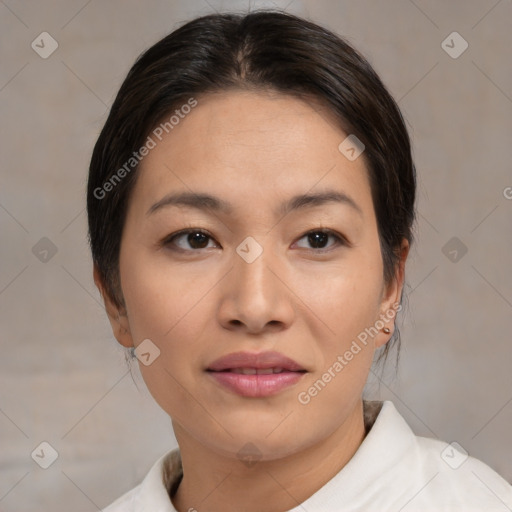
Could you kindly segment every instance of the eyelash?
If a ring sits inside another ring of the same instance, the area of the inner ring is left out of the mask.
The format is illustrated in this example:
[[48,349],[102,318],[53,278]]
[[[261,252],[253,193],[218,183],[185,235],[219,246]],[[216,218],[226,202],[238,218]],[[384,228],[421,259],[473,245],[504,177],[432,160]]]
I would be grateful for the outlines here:
[[[316,253],[326,253],[331,251],[334,247],[345,246],[349,246],[348,241],[343,236],[332,230],[328,229],[314,229],[308,231],[301,236],[298,240],[301,240],[311,234],[316,233],[321,233],[333,237],[336,243],[332,246],[324,249],[311,248],[306,250]],[[200,228],[188,228],[172,234],[166,237],[161,241],[160,246],[165,247],[171,246],[177,238],[193,233],[199,233],[204,235],[211,240],[215,239],[206,231]],[[171,250],[174,250],[178,252],[198,252],[204,249],[184,249],[177,247],[171,247]]]

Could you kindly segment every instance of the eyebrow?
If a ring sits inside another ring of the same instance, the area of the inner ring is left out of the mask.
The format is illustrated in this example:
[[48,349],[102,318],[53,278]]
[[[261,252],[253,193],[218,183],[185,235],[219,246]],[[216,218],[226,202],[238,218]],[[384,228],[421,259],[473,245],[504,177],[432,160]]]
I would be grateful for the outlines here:
[[[148,216],[166,207],[173,206],[186,206],[201,210],[211,210],[227,214],[233,213],[233,206],[228,202],[212,195],[204,193],[181,192],[168,194],[151,206],[147,212]],[[301,194],[294,196],[280,205],[275,213],[284,216],[291,212],[305,208],[319,206],[329,203],[335,203],[347,205],[355,211],[362,217],[363,212],[360,206],[347,194],[334,190],[327,190],[322,192]]]

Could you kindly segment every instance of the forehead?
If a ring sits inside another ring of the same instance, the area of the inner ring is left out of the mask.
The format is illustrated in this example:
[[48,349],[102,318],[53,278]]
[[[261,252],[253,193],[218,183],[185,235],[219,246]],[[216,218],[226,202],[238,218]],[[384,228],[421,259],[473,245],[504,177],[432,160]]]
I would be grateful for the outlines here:
[[209,192],[235,201],[279,198],[324,188],[335,188],[354,197],[363,209],[372,209],[368,177],[363,157],[350,161],[339,151],[338,146],[347,137],[325,106],[315,101],[305,101],[295,97],[274,92],[229,91],[197,97],[197,104],[188,114],[180,116],[180,120],[160,136],[161,140],[152,135],[156,145],[141,162],[135,195],[146,203],[176,189],[192,192]]

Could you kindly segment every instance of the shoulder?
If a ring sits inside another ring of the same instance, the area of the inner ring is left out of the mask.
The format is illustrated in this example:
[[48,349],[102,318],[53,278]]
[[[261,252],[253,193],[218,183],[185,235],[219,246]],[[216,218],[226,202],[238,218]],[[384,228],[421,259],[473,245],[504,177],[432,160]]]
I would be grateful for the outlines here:
[[149,510],[161,512],[175,512],[169,494],[175,489],[182,477],[182,467],[179,449],[175,449],[168,452],[155,462],[142,482],[138,485],[123,495],[102,511],[105,512],[137,512]]
[[[417,436],[417,462],[424,477],[431,476],[426,483],[425,500],[430,496],[437,496],[448,506],[466,505],[464,510],[485,510],[489,512],[506,510],[512,506],[512,485],[485,463],[471,456],[456,442],[451,443]],[[449,510],[459,510],[457,507]],[[420,496],[418,502],[422,501]]]
[[103,508],[103,512],[135,512],[136,508],[135,504],[140,490],[140,484],[138,486],[129,491],[116,500],[111,504],[104,509]]
[[395,427],[402,422],[403,431],[409,430],[410,444],[391,474],[402,482],[401,496],[408,500],[403,512],[410,510],[429,510],[434,505],[437,512],[448,511],[478,511],[495,512],[512,509],[512,486],[496,472],[483,462],[471,456],[457,442],[449,443],[434,439],[417,436],[412,432],[391,402],[387,402],[388,421],[386,426]]

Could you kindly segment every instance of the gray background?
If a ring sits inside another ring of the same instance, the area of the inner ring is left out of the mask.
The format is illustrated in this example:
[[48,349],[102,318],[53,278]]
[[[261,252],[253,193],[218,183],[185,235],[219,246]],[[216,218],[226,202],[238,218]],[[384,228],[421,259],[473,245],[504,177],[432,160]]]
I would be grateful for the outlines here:
[[[0,0],[0,104],[1,108],[0,263],[0,511],[7,512],[49,510],[53,512],[99,510],[139,481],[158,457],[176,444],[168,418],[153,401],[135,367],[131,376],[121,348],[115,342],[92,280],[87,242],[84,191],[90,153],[118,87],[138,54],[184,21],[215,10],[280,7],[322,23],[344,36],[366,55],[398,101],[410,128],[419,176],[417,241],[407,266],[409,306],[401,319],[404,342],[398,375],[391,360],[381,380],[373,376],[368,387],[368,397],[392,400],[418,434],[456,442],[512,481],[511,433],[512,417],[511,325],[512,299],[512,199],[511,147],[512,123],[512,71],[510,63],[512,4],[511,0],[433,1],[328,1],[242,2],[150,0],[145,2],[84,0],[39,2]],[[31,452],[43,441],[49,442],[60,455],[48,469],[42,469],[31,459]],[[45,60],[30,47],[43,30],[49,32],[60,46]],[[455,60],[440,45],[455,30],[470,44],[467,50]],[[58,251],[53,255],[48,241],[38,242],[46,236]],[[469,250],[461,259],[463,244]]]

